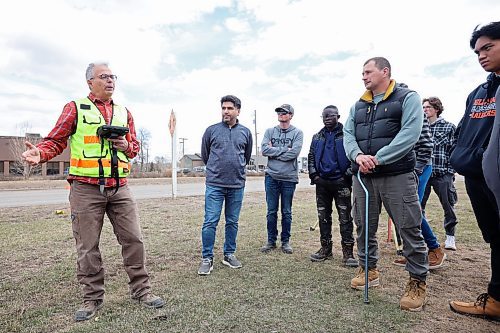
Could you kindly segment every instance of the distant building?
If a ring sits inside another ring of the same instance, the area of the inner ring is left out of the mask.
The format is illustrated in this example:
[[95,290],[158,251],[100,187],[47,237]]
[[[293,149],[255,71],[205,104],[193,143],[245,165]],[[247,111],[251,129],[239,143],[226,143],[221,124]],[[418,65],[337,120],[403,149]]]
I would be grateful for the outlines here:
[[267,156],[263,156],[261,155],[257,156],[252,154],[248,167],[246,168],[260,172],[264,171],[264,170],[267,165],[267,160],[268,160]]
[[[16,164],[21,161],[20,155],[26,149],[24,143],[27,140],[34,142],[39,142],[42,138],[39,134],[26,133],[26,137],[8,136],[0,136],[0,176],[15,176],[20,175]],[[61,154],[50,161],[41,165],[41,176],[54,175],[64,175],[65,171],[69,170],[70,164],[70,151],[69,146]]]
[[195,167],[200,167],[205,165],[200,154],[196,153],[198,154],[187,154],[182,157],[179,164],[181,169],[187,169],[191,170]]
[[308,157],[298,157],[297,162],[298,160],[298,168],[300,172],[307,172],[308,170]]

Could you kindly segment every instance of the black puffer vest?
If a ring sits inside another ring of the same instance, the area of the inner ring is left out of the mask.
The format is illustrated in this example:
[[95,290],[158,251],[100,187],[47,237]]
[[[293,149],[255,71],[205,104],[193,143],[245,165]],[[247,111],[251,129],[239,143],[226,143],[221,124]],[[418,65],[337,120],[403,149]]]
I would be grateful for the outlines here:
[[[376,104],[372,101],[360,100],[355,104],[355,136],[359,147],[364,154],[375,156],[381,148],[390,144],[401,129],[402,107],[405,98],[412,90],[396,87],[388,97]],[[397,161],[390,164],[377,166],[374,172],[365,176],[390,175],[395,175],[410,172],[414,170],[416,159],[414,151],[412,150]],[[353,171],[357,172],[358,168],[357,164],[353,162]]]

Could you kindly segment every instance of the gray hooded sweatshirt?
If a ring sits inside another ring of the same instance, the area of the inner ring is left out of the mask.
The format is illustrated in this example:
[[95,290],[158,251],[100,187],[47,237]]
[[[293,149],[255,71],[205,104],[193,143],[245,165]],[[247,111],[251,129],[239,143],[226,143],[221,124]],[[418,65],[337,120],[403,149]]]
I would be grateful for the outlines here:
[[267,129],[264,135],[261,147],[262,155],[268,157],[267,167],[265,172],[275,180],[298,183],[298,166],[297,159],[301,150],[303,142],[303,132],[299,129],[291,125],[288,129],[283,129],[278,126]]

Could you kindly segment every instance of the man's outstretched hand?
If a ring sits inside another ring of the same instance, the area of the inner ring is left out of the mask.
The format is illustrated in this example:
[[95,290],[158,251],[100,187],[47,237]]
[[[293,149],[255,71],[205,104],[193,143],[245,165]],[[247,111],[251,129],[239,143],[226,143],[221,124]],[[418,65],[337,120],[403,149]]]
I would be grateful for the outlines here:
[[28,149],[24,152],[22,153],[22,157],[24,161],[28,162],[30,165],[35,166],[39,164],[41,158],[39,149],[34,145],[26,140],[25,144]]

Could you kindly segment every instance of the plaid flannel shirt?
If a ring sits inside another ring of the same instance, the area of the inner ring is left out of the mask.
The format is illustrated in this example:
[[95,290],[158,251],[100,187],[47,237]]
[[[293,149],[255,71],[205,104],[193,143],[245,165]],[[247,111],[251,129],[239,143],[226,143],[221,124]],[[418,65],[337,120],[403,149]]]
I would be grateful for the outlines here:
[[430,130],[430,126],[428,121],[426,117],[424,117],[422,129],[421,134],[417,143],[415,144],[414,149],[416,156],[416,164],[415,169],[419,175],[421,174],[426,165],[431,164],[433,152],[433,138]]
[[433,177],[445,175],[447,173],[454,174],[455,172],[450,163],[450,156],[454,146],[453,140],[453,136],[456,129],[455,125],[442,119],[440,116],[434,123],[430,124],[430,128],[434,141],[434,147],[432,163],[433,167],[432,174]]

